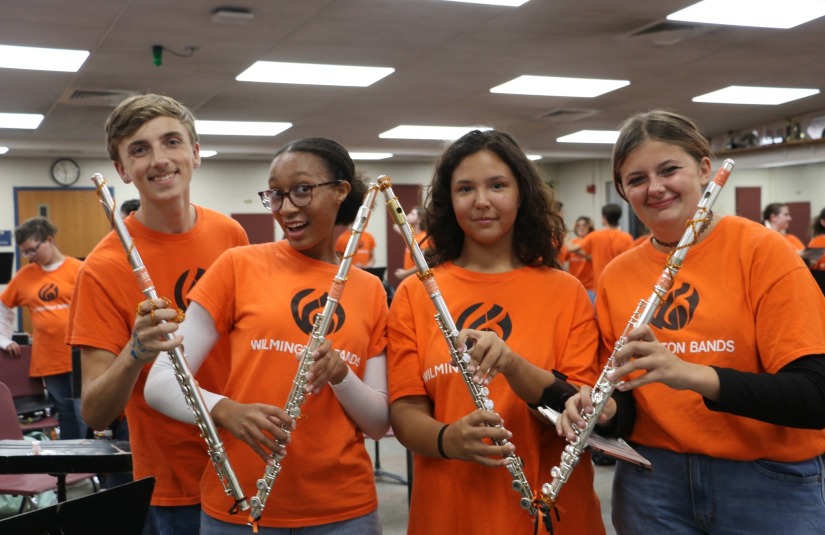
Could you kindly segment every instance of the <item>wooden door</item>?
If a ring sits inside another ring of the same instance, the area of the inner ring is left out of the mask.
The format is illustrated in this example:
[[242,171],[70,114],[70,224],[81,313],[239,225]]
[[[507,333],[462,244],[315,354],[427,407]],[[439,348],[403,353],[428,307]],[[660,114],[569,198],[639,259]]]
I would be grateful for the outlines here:
[[791,219],[787,232],[796,236],[806,245],[810,241],[811,235],[810,229],[812,220],[811,209],[811,204],[808,200],[803,202],[791,202],[787,203]]
[[[64,255],[84,259],[97,244],[111,229],[94,187],[84,188],[14,188],[15,196],[15,226],[32,217],[43,216],[49,219],[58,229],[55,239],[57,246]],[[26,332],[32,332],[28,310],[22,312],[22,324],[20,328]],[[21,266],[21,259],[18,255],[18,270]]]

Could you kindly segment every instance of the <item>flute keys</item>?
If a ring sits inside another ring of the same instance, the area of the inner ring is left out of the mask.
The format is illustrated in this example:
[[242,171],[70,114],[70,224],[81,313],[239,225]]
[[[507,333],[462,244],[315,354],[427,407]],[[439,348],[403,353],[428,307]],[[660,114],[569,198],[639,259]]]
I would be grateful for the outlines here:
[[493,409],[494,404],[492,400],[488,399],[486,399],[483,404],[486,410],[490,411],[494,410]]

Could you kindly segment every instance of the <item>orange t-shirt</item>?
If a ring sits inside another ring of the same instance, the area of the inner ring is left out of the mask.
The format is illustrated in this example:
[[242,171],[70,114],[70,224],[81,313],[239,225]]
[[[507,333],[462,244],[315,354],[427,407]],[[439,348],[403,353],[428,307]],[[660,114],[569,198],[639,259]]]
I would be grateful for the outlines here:
[[72,372],[71,348],[65,345],[64,340],[69,314],[70,303],[79,270],[82,262],[76,258],[66,257],[63,264],[54,271],[47,271],[38,265],[31,263],[23,267],[9,283],[0,299],[9,308],[24,306],[29,308],[33,330],[32,355],[29,373],[31,377],[41,377]]
[[[811,239],[808,245],[809,248],[825,248],[825,234],[821,234]],[[818,270],[825,270],[825,254],[820,257],[818,261],[812,268]]]
[[[434,268],[434,275],[457,327],[495,331],[509,347],[541,368],[558,370],[568,375],[571,383],[594,384],[598,375],[596,355],[598,340],[593,307],[580,282],[560,269],[526,267],[508,273],[490,274],[467,271],[449,262]],[[459,533],[533,533],[533,520],[519,505],[520,495],[512,489],[512,475],[504,468],[489,469],[476,463],[415,455],[414,477],[408,534]],[[433,317],[435,309],[422,283],[414,278],[403,279],[393,299],[388,326],[388,370],[391,402],[407,396],[426,396],[432,401],[433,419],[450,424],[475,410],[474,402],[460,374],[449,363],[449,348]],[[489,384],[489,398],[511,434],[518,455],[524,460],[524,473],[535,494],[542,484],[551,480],[550,469],[559,464],[565,441],[556,435],[555,428],[539,421],[500,375]],[[556,534],[604,533],[599,501],[593,489],[593,466],[586,452],[557,502],[563,521],[555,525]],[[478,508],[491,508],[487,513]]]
[[[752,373],[775,373],[791,362],[806,355],[825,354],[825,330],[811,327],[825,325],[825,299],[801,259],[775,231],[736,216],[726,216],[703,241],[689,249],[674,284],[650,323],[656,339],[686,362],[724,367]],[[689,390],[675,390],[656,382],[633,390],[638,416],[630,439],[645,445],[683,453],[697,453],[719,458],[748,461],[758,459],[792,462],[809,459],[825,452],[825,431],[789,428],[707,409],[700,394]],[[606,269],[598,286],[596,309],[602,336],[601,361],[606,361],[640,300],[648,298],[665,266],[666,255],[658,251],[648,242],[619,257]]]
[[[352,260],[353,265],[358,266],[365,266],[370,263],[372,253],[376,246],[376,242],[374,237],[366,231],[362,231],[356,250]],[[336,241],[335,249],[339,256],[343,256],[348,242],[352,232],[348,230],[341,233]]]
[[[431,246],[431,238],[425,233],[415,236],[415,240],[419,245],[419,247],[422,252]],[[404,271],[415,267],[415,263],[412,257],[412,255],[408,247],[405,246],[404,252],[403,267]]]
[[[569,252],[566,246],[563,246],[559,253],[559,260],[560,264],[568,263],[567,271],[581,282],[586,290],[595,290],[595,285],[592,262],[579,254]],[[576,237],[569,240],[575,244],[580,244],[583,238]]]
[[[286,405],[298,365],[295,355],[308,342],[315,315],[323,311],[329,289],[338,270],[337,266],[312,259],[296,251],[285,241],[229,250],[215,262],[190,295],[210,313],[221,336],[231,342],[231,369],[223,394],[240,403],[263,403],[282,407]],[[347,415],[330,387],[325,387],[321,392],[307,397],[287,448],[287,452],[260,521],[263,527],[294,527],[318,525],[355,518],[377,510],[377,497],[371,460],[365,448],[363,434]],[[387,298],[380,279],[352,266],[327,337],[358,377],[363,378],[367,360],[382,353],[386,345]],[[246,443],[226,433],[224,437],[226,451],[241,485],[250,496],[256,493],[256,481],[264,476],[265,464]],[[229,515],[225,492],[217,479],[205,474],[202,480],[203,510],[211,516],[229,523],[245,524],[247,515]]]
[[[192,505],[200,502],[199,482],[206,466],[212,479],[218,480],[208,457],[206,444],[196,427],[174,420],[150,408],[145,401],[143,390],[150,366],[143,366],[126,408],[135,479],[151,476],[156,478],[151,505],[166,506]],[[86,346],[103,349],[117,355],[129,343],[135,318],[137,304],[144,299],[123,248],[117,236],[112,232],[107,235],[90,254],[80,272],[71,308],[67,342],[74,346]],[[185,308],[192,287],[220,254],[231,247],[249,244],[245,232],[237,222],[219,213],[197,206],[197,223],[190,231],[179,234],[166,234],[153,231],[133,217],[127,218],[124,222],[153,281],[158,295],[169,298],[178,308]],[[206,390],[219,389],[225,383],[228,346],[219,344],[195,377]]]
[[618,229],[604,228],[590,233],[581,239],[579,244],[591,257],[594,280],[597,282],[602,272],[609,262],[622,253],[633,247],[633,237],[628,233]]
[[803,242],[796,236],[789,233],[783,234],[783,235],[795,250],[799,252],[800,251],[804,250],[805,246]]

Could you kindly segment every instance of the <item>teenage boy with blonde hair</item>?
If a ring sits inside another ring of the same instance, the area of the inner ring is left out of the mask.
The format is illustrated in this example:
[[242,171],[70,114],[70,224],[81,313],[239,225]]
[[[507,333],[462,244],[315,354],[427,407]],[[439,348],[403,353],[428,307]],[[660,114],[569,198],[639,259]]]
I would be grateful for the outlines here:
[[[159,323],[147,334],[137,334],[137,308],[144,299],[118,237],[110,232],[91,253],[81,271],[73,300],[67,341],[81,348],[83,383],[83,415],[94,429],[104,428],[126,411],[135,479],[151,476],[156,479],[148,520],[157,534],[198,534],[200,518],[200,478],[209,464],[206,445],[196,429],[154,411],[144,402],[143,385],[152,363],[160,355],[157,347],[162,331],[172,326]],[[126,184],[134,184],[140,196],[140,209],[124,221],[160,296],[168,298],[180,309],[186,308],[188,290],[224,250],[249,243],[241,225],[224,215],[190,203],[190,187],[194,170],[200,166],[199,145],[192,112],[172,98],[148,93],[125,99],[112,113],[106,123],[108,151],[117,173]],[[215,357],[195,377],[204,388],[220,390],[227,373],[228,345],[217,345]]]

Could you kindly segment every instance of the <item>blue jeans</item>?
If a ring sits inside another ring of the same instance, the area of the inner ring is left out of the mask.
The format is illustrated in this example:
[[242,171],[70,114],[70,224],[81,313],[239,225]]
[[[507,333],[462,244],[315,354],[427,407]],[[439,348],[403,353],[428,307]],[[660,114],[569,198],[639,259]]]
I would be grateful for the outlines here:
[[80,399],[72,399],[72,372],[47,376],[43,378],[48,392],[55,404],[60,431],[60,438],[65,440],[86,438],[87,427],[81,416]]
[[[360,517],[322,525],[299,528],[276,528],[258,527],[258,533],[262,535],[380,535],[382,530],[377,511]],[[245,524],[230,524],[216,519],[202,512],[201,517],[201,535],[247,535],[251,534],[251,528]]]
[[680,454],[664,450],[634,445],[653,464],[653,471],[640,471],[633,465],[619,460],[614,476],[612,500],[612,521],[619,535],[658,533],[701,534],[785,533],[799,535],[825,534],[825,473],[821,456],[794,464],[762,460],[752,461],[732,461],[695,454]]
[[197,505],[181,506],[150,506],[146,523],[151,525],[153,535],[198,535],[200,531],[200,520],[201,508],[199,504]]

